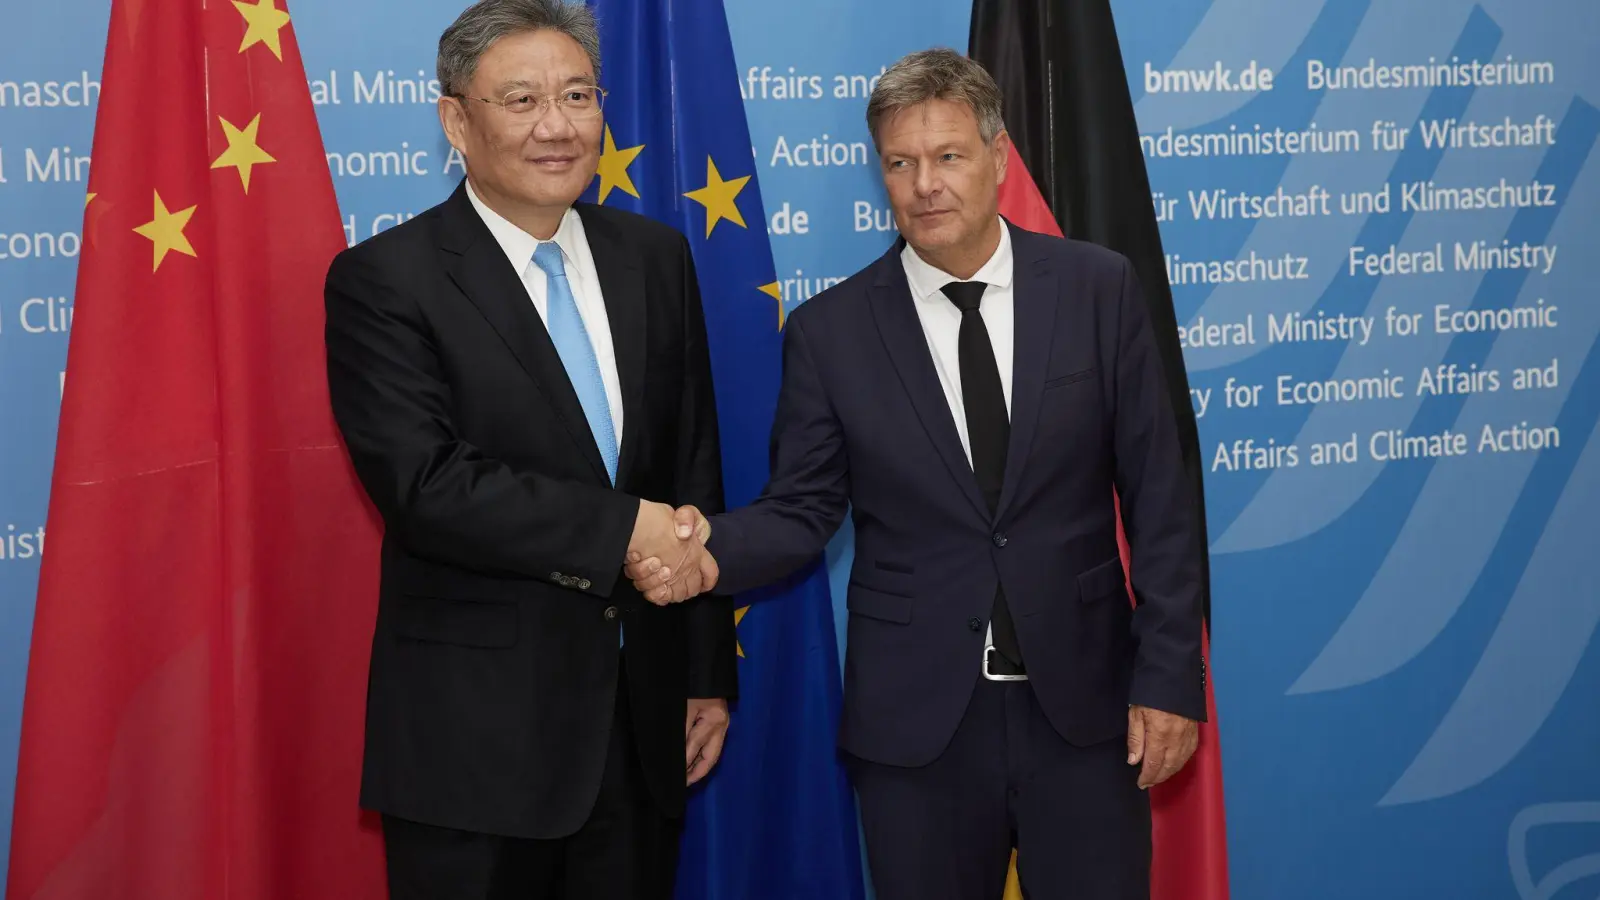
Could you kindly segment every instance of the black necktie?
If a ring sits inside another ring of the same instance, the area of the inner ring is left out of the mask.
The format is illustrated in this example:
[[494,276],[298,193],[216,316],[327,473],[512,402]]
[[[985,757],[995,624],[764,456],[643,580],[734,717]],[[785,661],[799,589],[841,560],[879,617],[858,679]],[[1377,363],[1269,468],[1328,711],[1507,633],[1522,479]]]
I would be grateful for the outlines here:
[[[973,468],[991,515],[996,511],[1003,485],[1009,437],[1009,419],[1002,382],[987,329],[980,312],[981,299],[987,285],[982,282],[950,282],[941,290],[962,313],[958,344],[959,372]],[[1021,666],[1022,657],[1014,626],[1002,589],[997,588],[992,614],[993,642],[996,650],[1014,665]]]

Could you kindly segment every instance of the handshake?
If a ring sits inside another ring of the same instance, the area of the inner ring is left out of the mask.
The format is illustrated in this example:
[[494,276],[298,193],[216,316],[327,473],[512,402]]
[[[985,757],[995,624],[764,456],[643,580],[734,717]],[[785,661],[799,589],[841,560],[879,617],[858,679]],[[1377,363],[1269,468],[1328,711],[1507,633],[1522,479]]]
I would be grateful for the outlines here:
[[714,588],[719,574],[717,563],[704,546],[711,534],[711,525],[695,506],[685,506],[675,510],[667,505],[641,500],[634,530],[629,544],[624,572],[648,602],[661,606],[684,601]]

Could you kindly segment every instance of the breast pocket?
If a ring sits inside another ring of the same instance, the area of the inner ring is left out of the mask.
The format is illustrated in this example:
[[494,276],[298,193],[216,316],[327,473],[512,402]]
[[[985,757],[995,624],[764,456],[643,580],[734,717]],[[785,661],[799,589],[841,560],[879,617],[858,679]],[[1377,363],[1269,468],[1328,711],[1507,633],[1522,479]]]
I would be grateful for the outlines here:
[[1047,391],[1096,379],[1098,372],[1097,367],[1091,367],[1049,378],[1042,387]]
[[867,588],[857,583],[851,583],[848,588],[847,607],[850,613],[885,622],[904,625],[911,623],[913,602],[912,598],[890,594]]
[[1087,367],[1049,378],[1045,383],[1040,398],[1039,434],[1044,438],[1080,437],[1098,426],[1102,416],[1102,392],[1097,388],[1101,384],[1098,367]]

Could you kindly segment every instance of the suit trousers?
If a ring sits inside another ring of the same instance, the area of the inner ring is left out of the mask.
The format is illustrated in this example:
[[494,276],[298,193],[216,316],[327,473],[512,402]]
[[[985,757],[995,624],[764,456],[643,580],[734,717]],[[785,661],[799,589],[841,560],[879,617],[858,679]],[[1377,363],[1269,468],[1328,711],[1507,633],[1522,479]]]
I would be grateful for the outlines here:
[[1001,900],[1012,848],[1016,848],[1022,889],[1027,900],[1148,900],[1152,817],[1148,794],[1137,787],[1138,767],[1128,765],[1124,737],[1081,748],[1066,742],[1047,720],[1028,682],[995,682],[979,677],[965,714],[948,747],[930,765],[900,768],[848,757],[859,799],[872,880],[879,900]]
[[610,897],[619,900],[671,900],[676,873],[682,820],[665,817],[648,792],[634,742],[625,668],[619,677],[615,715],[605,768],[594,808],[583,826],[571,836],[552,840],[531,840],[444,828],[386,816],[383,820],[390,900],[591,900]]

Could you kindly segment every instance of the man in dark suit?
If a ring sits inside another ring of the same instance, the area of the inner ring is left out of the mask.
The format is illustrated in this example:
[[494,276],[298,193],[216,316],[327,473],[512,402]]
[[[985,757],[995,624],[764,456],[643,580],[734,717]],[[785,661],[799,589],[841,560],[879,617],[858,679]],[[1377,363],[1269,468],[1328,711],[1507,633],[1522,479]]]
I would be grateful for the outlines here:
[[[1204,705],[1199,521],[1183,473],[1175,423],[1145,308],[1129,261],[1103,248],[1015,229],[997,215],[1008,152],[996,84],[976,63],[942,49],[912,54],[882,75],[868,105],[868,120],[902,238],[878,262],[798,308],[786,325],[784,378],[774,427],[771,481],[754,505],[710,519],[709,548],[720,569],[719,593],[744,590],[780,577],[817,556],[851,507],[856,528],[841,737],[859,794],[873,881],[883,900],[986,900],[1000,896],[1014,845],[1024,892],[1030,897],[1100,900],[1148,897],[1151,835],[1147,787],[1178,772],[1194,750]],[[629,574],[653,600],[687,596],[696,572],[630,553]],[[1118,549],[1114,497],[1120,497],[1138,609],[1130,608]]]
[[686,790],[716,763],[735,686],[734,633],[730,603],[707,595],[686,604],[650,605],[621,574],[626,551],[645,551],[698,570],[704,547],[672,526],[673,506],[723,504],[718,437],[703,317],[689,246],[681,233],[641,217],[575,201],[595,175],[602,132],[596,23],[587,8],[551,0],[483,0],[464,12],[439,41],[440,123],[466,163],[466,179],[444,203],[337,256],[327,276],[327,355],[332,404],[357,472],[384,523],[380,602],[371,660],[361,804],[383,814],[391,896],[399,898],[670,897]]

